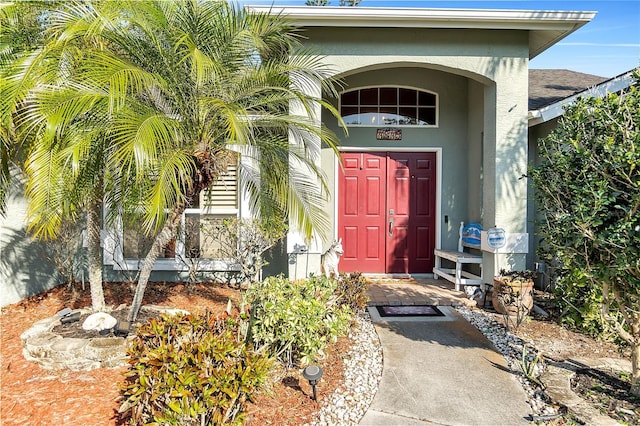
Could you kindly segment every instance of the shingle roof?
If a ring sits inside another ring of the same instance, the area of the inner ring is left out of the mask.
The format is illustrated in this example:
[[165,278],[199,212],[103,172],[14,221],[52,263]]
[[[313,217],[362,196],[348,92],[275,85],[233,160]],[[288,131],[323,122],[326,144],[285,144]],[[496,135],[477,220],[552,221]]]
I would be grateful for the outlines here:
[[562,69],[529,69],[529,95],[528,110],[536,110],[549,105],[596,85],[608,80],[608,78]]

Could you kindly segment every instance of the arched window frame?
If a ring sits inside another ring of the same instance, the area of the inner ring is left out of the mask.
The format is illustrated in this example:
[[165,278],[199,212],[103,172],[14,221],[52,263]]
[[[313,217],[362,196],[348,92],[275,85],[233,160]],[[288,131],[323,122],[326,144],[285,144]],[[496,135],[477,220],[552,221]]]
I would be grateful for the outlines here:
[[[432,91],[409,86],[387,85],[380,86],[365,86],[353,88],[346,90],[340,94],[339,105],[339,109],[343,120],[352,114],[345,115],[345,112],[357,108],[357,115],[368,114],[367,118],[367,122],[355,123],[351,123],[345,119],[346,127],[384,127],[388,126],[399,127],[422,128],[437,128],[439,125],[439,97],[438,93]],[[433,114],[433,123],[423,124],[411,124],[388,122],[383,121],[381,115],[387,113],[392,114],[389,110],[396,107],[396,116],[400,117],[400,108],[416,108],[415,118],[417,122],[421,112],[431,111]],[[397,96],[395,105],[381,101],[381,89],[396,89]],[[377,104],[369,103],[363,103],[361,92],[370,90],[375,89],[378,91]],[[401,103],[400,90],[411,91],[415,92],[415,105],[405,104]],[[420,92],[434,97],[433,104],[420,105]],[[353,92],[357,92],[357,103],[345,102],[345,95]],[[372,112],[372,108],[377,108],[377,112]],[[368,121],[374,117],[374,113],[376,118],[374,121]]]

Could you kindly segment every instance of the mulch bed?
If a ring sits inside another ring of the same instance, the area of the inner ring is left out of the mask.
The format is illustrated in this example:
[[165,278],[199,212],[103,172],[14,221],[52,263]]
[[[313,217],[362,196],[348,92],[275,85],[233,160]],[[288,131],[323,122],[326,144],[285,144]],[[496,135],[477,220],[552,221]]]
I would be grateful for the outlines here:
[[[44,370],[36,363],[24,360],[20,335],[36,321],[53,315],[65,307],[76,308],[90,307],[89,288],[82,289],[80,283],[72,286],[63,285],[45,293],[28,298],[16,304],[2,308],[0,319],[0,365],[1,371],[0,422],[3,426],[16,425],[57,425],[73,426],[125,424],[116,413],[121,401],[120,388],[126,368],[104,369],[77,372]],[[247,424],[252,426],[263,425],[298,425],[313,418],[324,398],[330,396],[334,389],[342,384],[343,378],[341,354],[347,352],[350,342],[345,338],[329,348],[327,358],[321,362],[325,373],[318,387],[318,403],[313,401],[311,388],[298,369],[280,371],[268,394],[260,395],[248,407]],[[230,298],[237,307],[240,300],[240,291],[223,285],[208,283],[189,284],[181,283],[149,283],[143,303],[181,308],[194,313],[210,310],[217,314],[224,312]],[[106,303],[115,307],[132,301],[132,287],[127,283],[107,283],[104,287]]]

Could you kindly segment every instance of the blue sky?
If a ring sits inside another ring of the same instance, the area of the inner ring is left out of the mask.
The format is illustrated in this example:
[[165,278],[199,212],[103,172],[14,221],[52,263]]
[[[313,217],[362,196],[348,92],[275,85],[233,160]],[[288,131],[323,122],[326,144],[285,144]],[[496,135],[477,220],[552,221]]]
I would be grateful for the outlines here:
[[[428,1],[418,0],[399,1],[377,0],[363,0],[358,7],[404,7],[502,9],[586,11],[598,12],[593,20],[531,61],[530,68],[562,68],[607,77],[613,77],[636,67],[640,66],[640,0],[604,1],[541,1],[531,0],[509,1],[469,1],[435,0]],[[243,3],[257,5],[304,5],[305,0],[244,0]],[[330,5],[339,5],[339,0],[330,0]]]

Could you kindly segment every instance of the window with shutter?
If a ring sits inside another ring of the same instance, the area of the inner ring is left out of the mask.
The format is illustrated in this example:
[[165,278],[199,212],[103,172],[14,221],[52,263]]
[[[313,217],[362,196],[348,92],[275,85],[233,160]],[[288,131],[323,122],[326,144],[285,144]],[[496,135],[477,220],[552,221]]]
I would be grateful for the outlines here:
[[198,205],[185,211],[185,257],[192,258],[217,259],[230,257],[236,245],[235,240],[230,240],[228,235],[224,231],[224,222],[238,217],[238,163],[228,165],[226,172],[218,176],[217,180],[200,194]]
[[209,214],[213,213],[232,214],[236,214],[238,209],[238,167],[235,163],[228,166],[226,173],[220,175],[216,181],[208,188],[202,191],[200,195],[198,205],[194,207],[200,210],[200,212]]
[[[197,258],[208,259],[221,259],[231,256],[236,243],[228,234],[221,231],[224,221],[237,219],[239,212],[238,162],[234,162],[228,166],[226,171],[218,176],[217,180],[208,188],[202,191],[193,206],[185,210],[181,230],[181,235],[177,237],[180,244],[175,240],[169,244],[161,255],[159,259],[174,259],[178,258],[189,259]],[[145,256],[152,243],[152,239],[142,234],[140,229],[132,226],[124,228],[122,242],[122,257],[126,260],[138,260]]]

